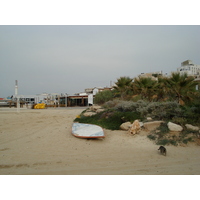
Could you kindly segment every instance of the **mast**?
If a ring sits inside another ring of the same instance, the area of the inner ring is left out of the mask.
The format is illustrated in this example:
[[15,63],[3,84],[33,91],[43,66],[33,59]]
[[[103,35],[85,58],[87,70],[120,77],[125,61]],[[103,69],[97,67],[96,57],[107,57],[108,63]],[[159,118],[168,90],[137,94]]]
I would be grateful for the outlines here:
[[19,112],[20,107],[18,93],[18,80],[15,80],[15,95],[17,99],[17,112]]

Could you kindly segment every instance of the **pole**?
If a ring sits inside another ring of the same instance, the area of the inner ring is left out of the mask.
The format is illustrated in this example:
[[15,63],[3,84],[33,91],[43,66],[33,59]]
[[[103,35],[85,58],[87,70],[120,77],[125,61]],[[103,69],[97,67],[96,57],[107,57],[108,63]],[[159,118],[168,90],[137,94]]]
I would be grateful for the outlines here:
[[17,100],[17,112],[21,111],[20,110],[19,100],[18,93],[18,80],[15,80],[15,93]]

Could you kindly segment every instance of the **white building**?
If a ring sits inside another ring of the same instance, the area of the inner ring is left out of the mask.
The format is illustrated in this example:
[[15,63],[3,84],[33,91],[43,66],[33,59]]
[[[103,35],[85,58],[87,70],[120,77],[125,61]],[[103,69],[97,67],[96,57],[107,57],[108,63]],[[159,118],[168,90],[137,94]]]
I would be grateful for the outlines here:
[[187,60],[181,63],[181,67],[177,68],[177,70],[181,75],[185,73],[189,76],[198,76],[200,73],[200,65],[198,65],[194,64],[191,60]]
[[17,101],[17,97],[20,101],[22,101],[29,104],[33,104],[42,103],[49,104],[53,104],[57,97],[58,98],[61,96],[57,93],[50,93],[52,94],[42,93],[44,94],[28,95],[13,95],[12,98],[13,101]]

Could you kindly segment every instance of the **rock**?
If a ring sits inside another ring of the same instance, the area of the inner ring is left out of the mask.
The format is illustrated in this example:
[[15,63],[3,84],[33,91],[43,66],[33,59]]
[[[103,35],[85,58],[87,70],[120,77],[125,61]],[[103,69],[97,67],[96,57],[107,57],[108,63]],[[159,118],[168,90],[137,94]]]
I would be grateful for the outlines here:
[[95,112],[85,112],[83,115],[86,117],[88,117],[92,116],[96,114]]
[[145,122],[143,126],[144,126],[144,128],[150,131],[154,130],[159,127],[162,122],[163,124],[163,121],[154,121],[152,122]]
[[99,113],[105,111],[105,109],[99,108],[101,109],[97,109],[96,112],[97,113]]
[[183,129],[181,126],[171,122],[167,122],[169,123],[167,124],[170,131],[177,132],[181,132]]
[[152,121],[152,118],[151,117],[147,117],[147,121]]
[[121,123],[120,128],[121,130],[125,130],[125,131],[129,130],[129,129],[131,126],[131,122],[126,122],[122,124]]
[[196,126],[194,126],[190,124],[187,124],[185,125],[187,129],[195,131],[199,131],[200,128]]
[[143,122],[139,122],[141,128],[142,126],[143,128],[144,124]]
[[94,105],[90,107],[90,110],[95,112],[99,109],[101,109],[101,106],[96,106]]
[[129,130],[130,133],[134,135],[138,133],[139,133],[141,128],[140,129],[140,124],[138,120],[135,120],[131,126]]

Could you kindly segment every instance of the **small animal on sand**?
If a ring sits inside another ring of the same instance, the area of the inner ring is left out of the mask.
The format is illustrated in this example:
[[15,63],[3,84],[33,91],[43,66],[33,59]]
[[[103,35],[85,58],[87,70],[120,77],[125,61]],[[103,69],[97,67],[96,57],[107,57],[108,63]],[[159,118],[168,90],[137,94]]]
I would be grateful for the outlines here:
[[158,150],[160,150],[160,152],[161,154],[166,156],[167,151],[165,147],[164,146],[160,146]]

